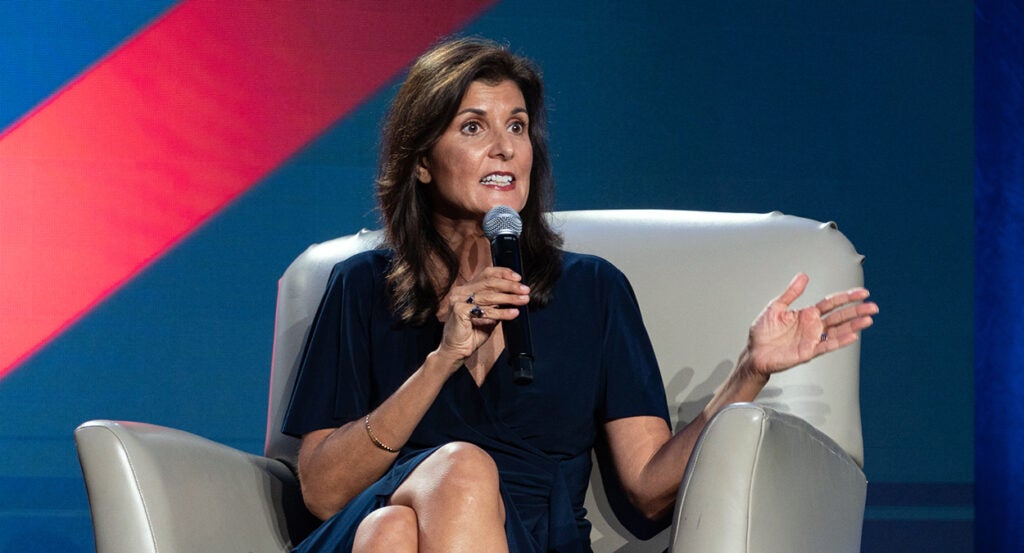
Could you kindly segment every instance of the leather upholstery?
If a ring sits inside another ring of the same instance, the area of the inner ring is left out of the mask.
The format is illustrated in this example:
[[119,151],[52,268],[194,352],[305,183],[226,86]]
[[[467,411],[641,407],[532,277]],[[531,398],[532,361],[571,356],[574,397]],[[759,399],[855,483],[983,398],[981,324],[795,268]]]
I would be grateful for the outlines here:
[[[781,551],[858,551],[866,490],[859,408],[859,343],[772,378],[755,404],[732,405],[714,418],[701,437],[682,486],[673,519],[676,526],[645,542],[630,536],[612,513],[596,469],[588,499],[595,551],[662,552],[672,539],[672,551],[730,552]],[[305,336],[335,261],[378,244],[379,232],[367,231],[309,247],[283,274],[279,286],[265,453],[268,459],[253,458],[193,436],[186,440],[179,431],[105,421],[88,423],[76,431],[100,552],[156,551],[145,544],[160,541],[159,551],[282,551],[303,532],[304,509],[294,507],[297,486],[287,468],[294,465],[298,442],[279,432]],[[634,285],[662,370],[674,426],[694,418],[733,365],[746,339],[746,328],[767,301],[780,293],[797,271],[807,272],[812,280],[798,306],[809,304],[827,293],[862,285],[861,257],[834,225],[780,214],[743,214],[650,210],[555,212],[552,224],[565,235],[567,249],[601,255],[620,267]],[[186,456],[135,452],[139,449],[165,447],[175,439],[188,444]],[[237,516],[216,519],[224,508],[237,511]],[[239,532],[251,537],[253,544],[240,547]]]
[[305,511],[294,473],[280,461],[245,453],[186,432],[164,427],[132,422],[90,421],[76,429],[75,436],[90,502],[98,553],[241,552],[283,552],[311,530],[317,522]]

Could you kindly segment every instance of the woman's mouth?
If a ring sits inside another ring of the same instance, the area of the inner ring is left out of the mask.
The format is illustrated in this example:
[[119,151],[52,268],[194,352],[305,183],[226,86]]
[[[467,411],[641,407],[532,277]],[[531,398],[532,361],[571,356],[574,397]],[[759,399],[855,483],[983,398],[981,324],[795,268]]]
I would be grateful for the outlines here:
[[509,174],[501,174],[493,173],[486,176],[480,180],[480,183],[486,186],[501,188],[506,188],[512,186],[515,180],[513,176]]

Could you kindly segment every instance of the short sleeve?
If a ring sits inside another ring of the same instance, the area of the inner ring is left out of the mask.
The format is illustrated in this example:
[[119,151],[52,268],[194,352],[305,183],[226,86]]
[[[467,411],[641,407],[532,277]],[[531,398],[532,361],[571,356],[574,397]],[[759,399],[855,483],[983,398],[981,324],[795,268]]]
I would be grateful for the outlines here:
[[283,421],[282,432],[297,437],[318,429],[339,427],[368,411],[370,360],[370,334],[369,329],[376,278],[372,258],[365,255],[357,255],[335,266],[328,281],[327,288],[316,313],[304,350],[289,405]]
[[627,278],[614,266],[607,264],[602,278],[606,308],[602,347],[602,370],[605,375],[603,410],[602,417],[604,421],[635,416],[658,416],[669,422],[667,402],[662,378],[649,336],[646,330],[635,294]]

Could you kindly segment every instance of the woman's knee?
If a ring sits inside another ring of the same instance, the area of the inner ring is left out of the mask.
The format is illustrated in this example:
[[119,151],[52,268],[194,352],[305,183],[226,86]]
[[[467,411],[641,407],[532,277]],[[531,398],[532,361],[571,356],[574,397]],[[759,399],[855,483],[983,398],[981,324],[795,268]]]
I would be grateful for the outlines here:
[[450,506],[463,503],[480,505],[489,503],[492,498],[500,504],[499,480],[497,467],[493,459],[487,452],[475,445],[464,442],[452,442],[441,447],[421,463],[407,481],[392,498],[403,504],[412,504],[413,498],[430,502],[440,501]]
[[434,461],[442,467],[442,477],[449,486],[470,488],[475,489],[480,487],[497,489],[499,480],[497,466],[489,453],[477,446],[466,442],[452,442],[438,449],[432,456]]
[[360,552],[386,551],[390,552],[417,551],[418,526],[416,512],[411,508],[399,505],[390,505],[378,509],[372,512],[362,521],[357,529],[353,546],[353,551]]

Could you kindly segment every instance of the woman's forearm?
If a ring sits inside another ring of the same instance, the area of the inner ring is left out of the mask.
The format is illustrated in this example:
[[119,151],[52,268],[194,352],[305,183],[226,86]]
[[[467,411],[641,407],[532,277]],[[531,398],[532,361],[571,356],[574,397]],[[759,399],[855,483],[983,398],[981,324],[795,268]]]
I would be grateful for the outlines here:
[[753,401],[767,383],[768,377],[753,370],[746,350],[741,354],[736,366],[699,415],[657,449],[635,480],[639,488],[638,493],[630,494],[634,503],[649,519],[656,520],[669,515],[674,505],[678,489],[698,438],[707,424],[715,414],[732,403]]
[[409,438],[431,405],[459,361],[448,359],[436,352],[429,354],[422,366],[416,371],[386,400],[369,414],[370,432],[364,418],[352,421],[339,428],[315,431],[304,436],[297,461],[304,500],[312,513],[322,519],[326,519],[338,511],[354,497],[385,473],[394,461],[396,454],[383,448],[399,450]]
[[748,349],[744,349],[741,353],[735,367],[723,383],[717,390],[702,412],[703,420],[701,427],[722,409],[731,404],[741,402],[749,402],[754,400],[768,382],[769,376],[754,370]]

